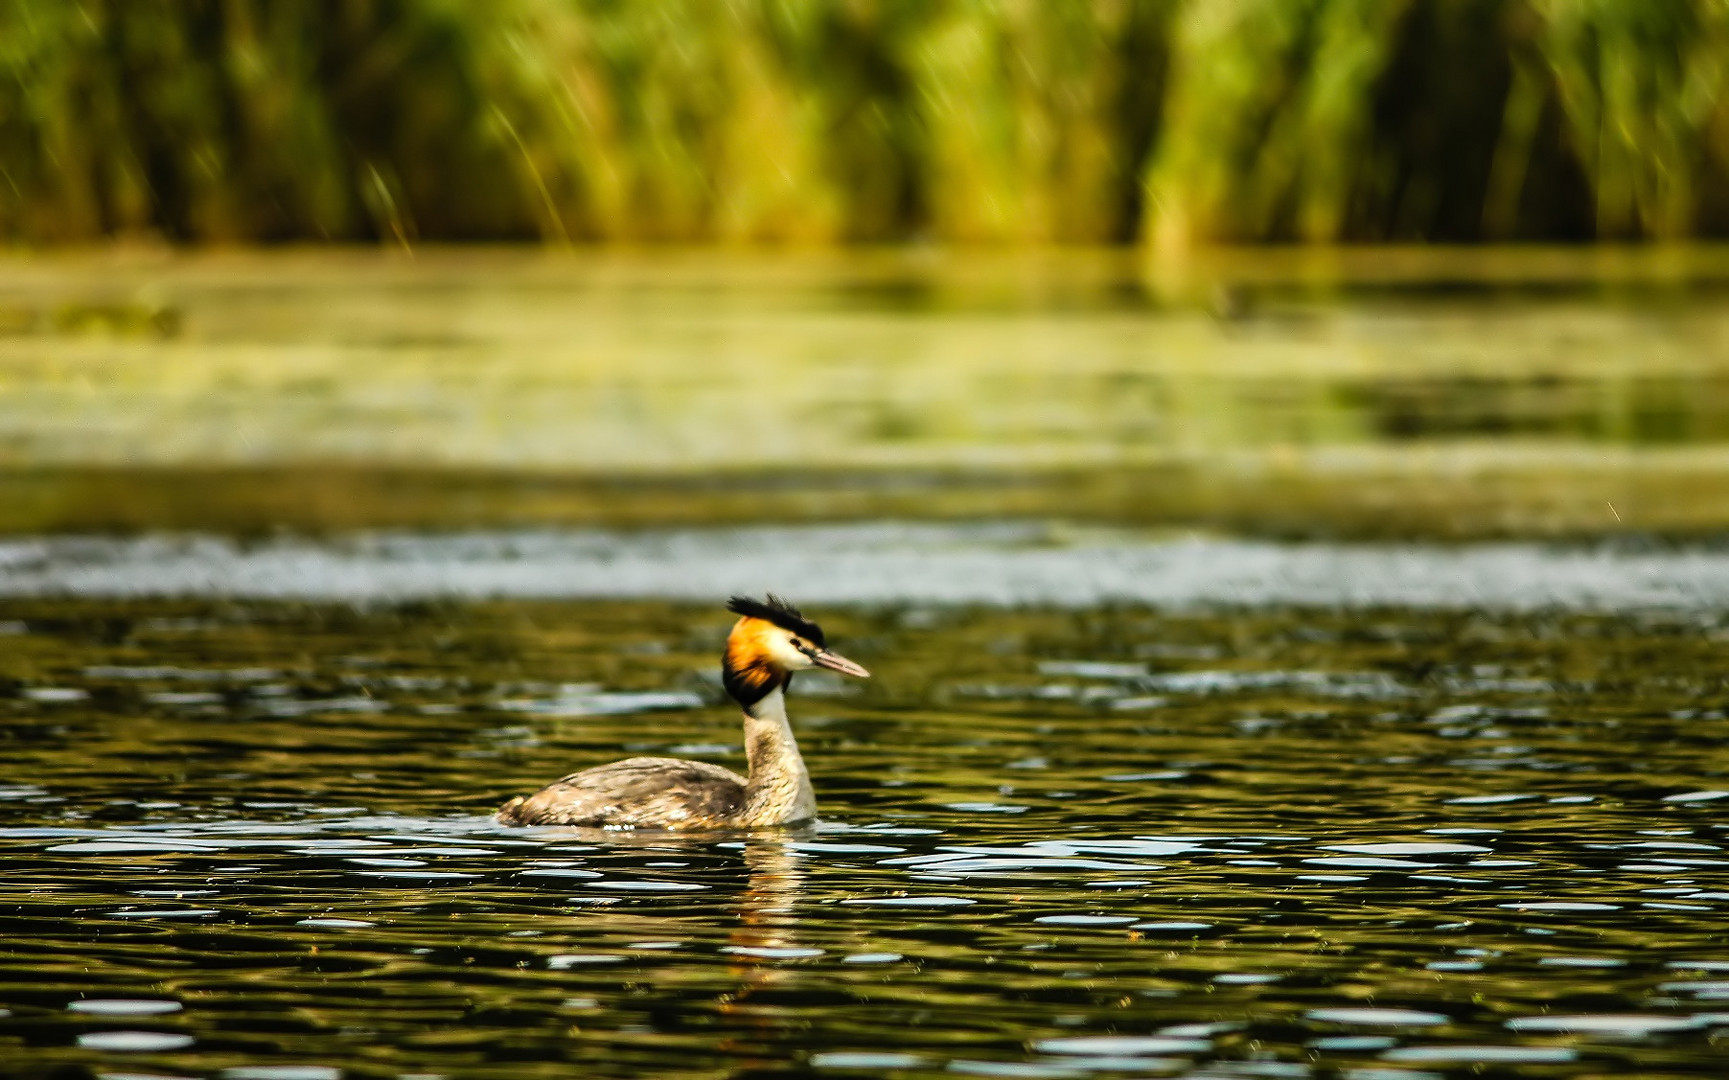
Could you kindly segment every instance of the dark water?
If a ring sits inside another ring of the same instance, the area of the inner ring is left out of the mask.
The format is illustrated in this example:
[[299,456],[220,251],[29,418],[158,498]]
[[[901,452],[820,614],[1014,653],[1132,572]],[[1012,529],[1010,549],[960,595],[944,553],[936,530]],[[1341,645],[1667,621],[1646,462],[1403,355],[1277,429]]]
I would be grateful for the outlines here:
[[674,753],[743,767],[735,712],[717,699],[712,665],[727,618],[713,607],[654,602],[453,601],[367,608],[273,601],[12,599],[0,606],[0,883],[0,1075],[274,1080],[389,1077],[861,1076],[1156,1077],[1718,1076],[1729,1059],[1729,764],[1722,655],[1729,620],[1709,611],[1493,614],[1392,607],[1029,610],[888,605],[819,612],[837,644],[877,674],[861,687],[803,678],[792,708],[823,808],[817,827],[778,835],[679,837],[497,828],[486,815],[501,800],[575,767],[633,753]]

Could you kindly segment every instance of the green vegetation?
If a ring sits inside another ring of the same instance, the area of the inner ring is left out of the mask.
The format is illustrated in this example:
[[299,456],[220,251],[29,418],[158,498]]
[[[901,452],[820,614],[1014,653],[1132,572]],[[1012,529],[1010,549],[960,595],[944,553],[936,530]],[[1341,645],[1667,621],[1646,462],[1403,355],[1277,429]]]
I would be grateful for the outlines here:
[[1729,234],[1729,6],[1718,0],[728,0],[358,0],[337,4],[0,0],[0,238],[39,244],[152,234],[183,242],[466,240],[808,242],[853,241],[1411,241],[1689,237]]

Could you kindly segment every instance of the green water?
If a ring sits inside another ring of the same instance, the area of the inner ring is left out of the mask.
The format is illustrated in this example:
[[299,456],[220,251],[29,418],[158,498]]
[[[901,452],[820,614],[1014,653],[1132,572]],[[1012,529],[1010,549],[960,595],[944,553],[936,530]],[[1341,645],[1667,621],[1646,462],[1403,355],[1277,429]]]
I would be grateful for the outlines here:
[[1729,524],[1729,252],[1700,248],[1202,252],[1176,263],[1122,251],[765,253],[621,252],[555,255],[514,249],[170,255],[60,255],[0,259],[0,529],[13,533],[182,528],[245,532],[488,525],[689,523],[1032,516],[1323,537],[1714,535]]
[[[0,1077],[199,1080],[701,1076],[1315,1077],[1319,1080],[1719,1075],[1729,1018],[1723,648],[1729,514],[1729,258],[1714,248],[1211,253],[1176,264],[1118,252],[551,255],[509,250],[17,257],[0,263],[0,941]],[[715,679],[726,593],[770,588],[798,598],[875,677],[861,686],[800,677],[792,709],[822,808],[818,826],[785,834],[675,837],[501,829],[491,809],[570,770],[637,753],[676,754],[742,767],[739,726]]]
[[486,816],[498,802],[576,767],[635,753],[671,753],[742,766],[739,725],[714,686],[724,612],[655,602],[478,602],[369,607],[234,602],[13,600],[0,604],[0,762],[0,1074],[23,1077],[140,1076],[268,1080],[424,1076],[1184,1076],[1209,1077],[1720,1076],[1729,1022],[1729,939],[1721,616],[1713,612],[1505,615],[1406,609],[1030,610],[894,605],[819,612],[834,643],[874,671],[864,685],[801,679],[791,707],[822,807],[817,827],[780,834],[674,837],[497,828]]

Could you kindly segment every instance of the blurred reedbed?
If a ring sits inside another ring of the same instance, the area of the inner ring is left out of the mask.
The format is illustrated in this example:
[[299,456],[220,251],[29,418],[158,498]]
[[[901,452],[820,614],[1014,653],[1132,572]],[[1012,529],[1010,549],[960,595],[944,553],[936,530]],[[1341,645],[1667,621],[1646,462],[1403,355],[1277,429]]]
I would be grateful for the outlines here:
[[1718,236],[1729,228],[1729,9],[1711,0],[740,0],[510,0],[464,5],[437,0],[133,5],[110,0],[0,0],[0,239],[36,244],[151,235],[178,242],[463,240],[817,242],[904,240],[1062,242],[1489,240]]

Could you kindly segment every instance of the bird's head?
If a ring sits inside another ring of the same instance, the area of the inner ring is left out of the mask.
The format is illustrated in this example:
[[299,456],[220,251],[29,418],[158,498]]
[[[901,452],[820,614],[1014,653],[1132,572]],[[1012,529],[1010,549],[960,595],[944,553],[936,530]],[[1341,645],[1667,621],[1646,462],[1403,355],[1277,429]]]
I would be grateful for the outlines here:
[[814,668],[824,668],[855,677],[869,677],[869,672],[859,665],[827,649],[822,629],[787,602],[769,593],[765,601],[735,596],[728,602],[728,610],[741,616],[729,635],[723,660],[723,680],[728,693],[747,709],[778,688],[786,687],[794,672]]

